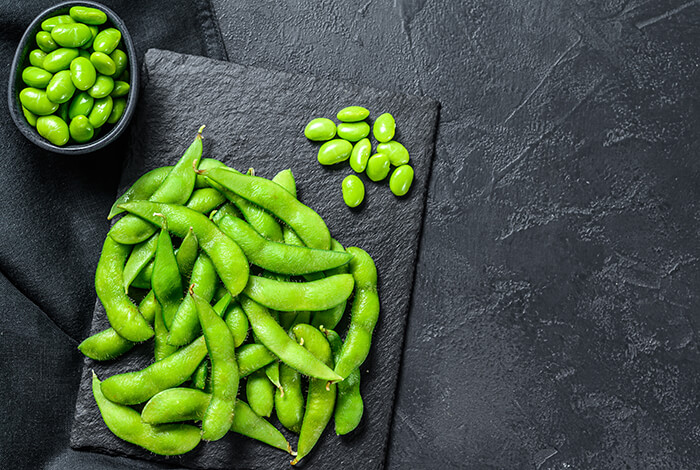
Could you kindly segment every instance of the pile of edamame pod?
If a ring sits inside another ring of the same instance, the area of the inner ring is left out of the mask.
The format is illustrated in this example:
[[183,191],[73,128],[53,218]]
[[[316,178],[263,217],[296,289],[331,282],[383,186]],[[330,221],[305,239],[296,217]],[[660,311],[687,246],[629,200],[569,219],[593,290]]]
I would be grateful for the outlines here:
[[[333,121],[327,118],[315,118],[308,123],[304,131],[305,136],[311,141],[326,141],[318,150],[317,160],[323,165],[334,165],[349,160],[352,170],[359,174],[366,172],[368,178],[374,182],[383,181],[389,174],[391,165],[396,167],[390,178],[389,185],[393,195],[403,196],[408,193],[414,177],[414,170],[408,163],[410,158],[407,149],[400,143],[394,140],[396,128],[395,118],[389,113],[382,114],[375,119],[372,128],[373,136],[377,142],[376,153],[372,155],[372,144],[369,138],[370,127],[366,120],[370,114],[369,110],[361,106],[350,106],[340,110],[336,116],[340,123],[336,125]],[[356,175],[352,174],[345,177],[342,183],[342,194],[344,202],[350,207],[357,207],[364,201],[365,189],[362,180]]]
[[[92,391],[106,426],[118,437],[160,455],[174,455],[187,453],[203,440],[214,441],[233,431],[295,455],[293,465],[310,453],[332,417],[337,435],[349,433],[357,427],[363,415],[359,368],[369,353],[372,335],[379,313],[376,266],[366,251],[337,243],[320,215],[297,199],[293,172],[285,169],[270,180],[234,170],[216,159],[202,158],[202,128],[175,166],[153,169],[137,180],[114,204],[108,218],[123,214],[108,232],[96,270],[95,287],[111,327],[85,339],[78,347],[86,356],[99,361],[114,360],[138,343],[153,340],[154,362],[144,369],[101,378],[93,374]],[[281,431],[266,419],[274,414],[283,427],[299,436],[296,453]],[[343,339],[335,329],[351,302],[349,325]]]
[[122,116],[126,107],[126,97],[130,90],[127,54],[119,48],[122,33],[114,27],[103,27],[107,21],[107,15],[99,9],[81,6],[73,6],[67,15],[59,15],[44,20],[41,24],[42,30],[35,35],[37,47],[28,54],[29,65],[22,70],[22,80],[28,86],[21,90],[19,96],[25,120],[43,137],[54,145],[63,146],[71,140],[76,143],[86,143],[98,136],[103,126],[116,124]]

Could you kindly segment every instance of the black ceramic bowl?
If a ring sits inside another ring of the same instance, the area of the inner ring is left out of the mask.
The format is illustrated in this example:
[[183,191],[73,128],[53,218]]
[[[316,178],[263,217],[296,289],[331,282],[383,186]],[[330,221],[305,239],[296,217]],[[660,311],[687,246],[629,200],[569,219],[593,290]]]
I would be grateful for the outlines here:
[[[110,9],[101,4],[90,1],[70,1],[58,4],[46,10],[36,17],[26,30],[15,53],[11,69],[8,87],[8,103],[11,116],[19,130],[31,141],[40,147],[53,152],[68,155],[86,154],[102,148],[110,143],[123,133],[133,115],[138,97],[139,82],[138,67],[134,45],[124,22]],[[57,146],[40,136],[35,128],[29,125],[23,114],[19,97],[20,91],[26,86],[22,80],[21,75],[23,68],[28,65],[28,55],[30,51],[36,48],[35,37],[40,30],[42,21],[50,17],[68,13],[72,6],[87,6],[102,10],[108,17],[107,24],[120,30],[122,37],[122,42],[129,61],[130,88],[124,113],[118,122],[107,131],[94,140],[80,144],[70,142],[64,146]]]

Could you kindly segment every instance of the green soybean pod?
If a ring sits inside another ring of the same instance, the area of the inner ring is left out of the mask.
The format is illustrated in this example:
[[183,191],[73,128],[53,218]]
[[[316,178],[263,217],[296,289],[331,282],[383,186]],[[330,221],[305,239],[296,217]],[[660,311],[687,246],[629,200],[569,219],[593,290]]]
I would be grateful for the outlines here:
[[22,72],[22,79],[24,83],[31,87],[38,88],[46,88],[54,75],[47,71],[42,68],[33,66],[30,66],[25,68]]
[[236,348],[240,347],[247,338],[249,327],[249,322],[243,310],[238,302],[234,301],[229,306],[225,314],[225,321],[234,339],[234,345]]
[[301,428],[304,412],[304,397],[302,389],[302,385],[301,374],[293,368],[281,362],[279,367],[281,388],[275,391],[275,407],[277,418],[283,426],[294,433],[298,434]]
[[[158,243],[158,235],[155,234],[147,240],[134,246],[125,264],[123,271],[123,285],[125,293],[128,293],[128,289],[134,280],[138,275],[153,258],[155,254]],[[150,288],[150,275],[148,285]]]
[[200,390],[204,390],[207,384],[207,380],[209,375],[209,360],[205,358],[200,364],[197,368],[195,372],[192,377],[192,387]]
[[110,124],[115,124],[121,118],[124,113],[126,106],[126,98],[117,98],[113,100],[113,107],[109,117],[106,122]]
[[[119,214],[125,212],[116,206],[135,200],[146,200],[155,192],[165,179],[173,166],[165,166],[159,167],[149,171],[143,175],[126,190],[114,203],[108,215],[108,220]],[[89,95],[85,95],[92,99]],[[76,97],[74,101],[78,98]]]
[[35,127],[36,127],[37,117],[36,115],[23,106],[22,107],[23,114],[30,126]]
[[225,196],[220,192],[213,188],[202,188],[194,191],[193,192],[190,198],[187,202],[186,207],[201,213],[204,214],[208,214],[212,211],[226,202]]
[[79,344],[78,349],[86,356],[98,361],[104,361],[113,359],[123,354],[132,349],[135,344],[119,336],[113,328],[107,328],[85,339]]
[[176,260],[181,276],[188,281],[193,273],[193,269],[199,254],[199,243],[195,234],[192,228],[189,229],[176,252]]
[[390,165],[388,156],[380,153],[376,153],[370,157],[367,164],[366,173],[370,180],[377,182],[382,180],[386,178],[390,170]]
[[120,49],[116,49],[109,55],[115,65],[116,69],[113,75],[115,77],[117,77],[117,80],[122,80],[120,77],[126,70],[128,63],[128,58],[125,52]]
[[87,92],[83,91],[76,94],[71,101],[69,108],[69,118],[72,119],[79,115],[88,116],[93,107],[94,103],[94,99]]
[[414,175],[414,169],[409,165],[402,165],[395,169],[390,178],[390,190],[397,196],[404,196],[409,190],[413,181]]
[[138,309],[127,296],[124,292],[121,281],[123,277],[123,268],[131,248],[130,246],[117,243],[110,237],[106,237],[96,271],[95,278],[95,287],[97,294],[105,309],[109,322],[120,336],[134,342],[145,341],[154,335],[153,331]]
[[[324,326],[328,328],[334,328],[340,321],[346,309],[346,302],[342,302],[342,303],[323,311],[314,312],[311,324],[316,327]],[[327,276],[338,274],[347,273],[348,271],[348,264],[323,273]],[[331,250],[345,252],[344,248],[337,240],[333,239],[332,240]]]
[[[355,429],[360,424],[364,409],[364,405],[360,390],[360,382],[361,376],[359,368],[353,370],[346,379],[337,384],[337,398],[334,412],[335,430],[337,435],[342,435],[347,434]],[[326,335],[334,357],[337,358],[342,347],[342,340],[336,331],[321,327],[321,331]]]
[[189,452],[197,446],[201,439],[199,427],[183,424],[170,424],[155,426],[143,422],[139,413],[130,407],[114,403],[105,397],[101,388],[101,383],[93,371],[92,391],[103,420],[108,428],[113,434],[121,439],[144,448],[149,451],[161,455],[179,455]]
[[183,290],[181,277],[171,238],[167,228],[167,218],[159,213],[155,213],[163,218],[163,225],[158,237],[154,258],[154,267],[151,281],[153,291],[161,307],[164,321],[167,328],[171,327],[173,319],[183,299]]
[[128,94],[130,90],[130,86],[127,82],[121,81],[115,81],[113,91],[112,89],[111,95],[113,98],[117,98],[122,97]]
[[342,194],[344,202],[350,207],[352,208],[356,207],[362,203],[364,199],[365,193],[364,183],[355,175],[347,175],[342,182]]
[[53,144],[59,146],[63,146],[68,142],[70,135],[68,125],[60,117],[53,115],[49,115],[47,116],[40,116],[37,120],[36,128],[39,134]]
[[74,94],[76,89],[71,78],[71,72],[68,70],[63,70],[54,74],[46,89],[47,96],[49,100],[55,103],[65,103],[71,99]]
[[45,31],[41,31],[36,34],[35,38],[37,45],[42,52],[48,53],[58,49],[58,45],[53,38],[50,33]]
[[251,275],[243,293],[265,307],[280,311],[318,311],[327,309],[339,304],[349,298],[352,292],[354,283],[352,274],[339,274],[304,283],[280,281],[259,276]]
[[270,417],[274,406],[274,395],[275,387],[266,375],[265,371],[261,369],[248,376],[246,384],[246,395],[248,403],[252,410],[258,415],[264,417]]
[[154,292],[151,289],[148,293],[141,301],[138,308],[142,315],[145,320],[150,324],[154,323],[155,314],[160,310],[160,306],[155,296]]
[[69,10],[69,14],[72,19],[76,21],[90,25],[99,25],[104,24],[107,20],[107,14],[100,10],[95,8],[81,6],[74,6]]
[[366,168],[368,160],[370,156],[372,147],[370,140],[368,138],[364,138],[355,144],[351,153],[350,160],[350,165],[353,170],[358,173],[364,172]]
[[337,114],[337,117],[339,121],[351,123],[354,122],[362,121],[368,117],[370,113],[368,109],[360,106],[350,106],[340,110]]
[[276,388],[281,389],[281,384],[279,378],[279,365],[280,365],[279,361],[274,361],[265,368],[265,373],[269,380]]
[[94,85],[97,77],[97,72],[91,61],[83,57],[78,57],[72,61],[70,65],[70,74],[72,81],[76,88],[82,91],[88,90],[90,88]]
[[46,91],[31,87],[22,89],[19,96],[22,106],[23,106],[34,114],[40,116],[50,115],[56,111],[59,105],[49,100],[45,92]]
[[43,62],[43,68],[48,71],[54,73],[63,70],[69,69],[71,62],[80,55],[77,49],[67,48],[60,48],[48,53]]
[[317,118],[310,121],[305,128],[304,133],[309,140],[316,141],[324,141],[332,139],[336,134],[336,126],[334,122],[326,118]]
[[240,346],[236,352],[236,358],[239,368],[239,373],[241,378],[245,377],[258,370],[268,365],[276,359],[275,355],[268,350],[264,345],[255,343],[251,343]]
[[342,138],[351,142],[356,142],[361,140],[365,138],[369,135],[370,129],[369,125],[365,122],[356,122],[352,123],[342,123],[337,126],[337,131],[338,137]]
[[388,156],[391,164],[397,167],[408,163],[410,158],[407,150],[401,143],[392,140],[392,141],[381,143],[377,145],[377,152]]
[[[309,381],[307,396],[306,407],[300,431],[296,458],[291,462],[293,466],[311,452],[332,417],[336,399],[336,390],[337,386],[312,377]],[[307,324],[298,324],[292,330],[294,335],[312,355],[329,367],[333,367],[333,359],[330,346],[324,334],[314,327]]]
[[97,35],[93,43],[93,49],[97,52],[101,52],[106,54],[110,54],[115,50],[121,39],[121,32],[114,28],[106,28]]
[[175,353],[178,348],[167,343],[168,331],[163,316],[163,309],[161,308],[156,314],[154,320],[154,358],[156,362],[164,359]]
[[376,118],[373,127],[373,132],[375,139],[379,142],[389,142],[394,138],[396,125],[394,117],[389,113],[385,113]]
[[110,116],[112,111],[113,105],[113,99],[109,96],[100,99],[96,99],[93,107],[88,117],[90,121],[94,128],[98,128],[105,124]]
[[100,52],[93,52],[90,56],[90,60],[95,69],[101,74],[108,76],[115,74],[116,70],[116,65],[110,56],[104,53]]
[[[87,91],[89,95],[96,99],[108,97],[114,88],[114,80],[110,77],[102,74],[98,74],[94,84]],[[111,104],[110,106],[110,113],[111,111]]]
[[338,355],[335,368],[336,373],[344,378],[361,365],[368,355],[371,344],[372,334],[378,320],[380,308],[377,290],[377,270],[374,262],[368,253],[358,247],[350,247],[346,250],[354,256],[350,263],[350,272],[355,280],[355,295],[352,303],[350,325],[343,345]]
[[56,25],[62,24],[66,24],[75,23],[75,21],[68,15],[58,15],[46,19],[42,21],[41,26],[42,30],[50,33]]
[[59,45],[63,47],[68,47],[75,48],[80,47],[88,43],[92,38],[92,34],[90,29],[87,25],[80,23],[72,23],[68,24],[60,24],[55,26],[50,33],[54,41]]
[[343,162],[349,158],[351,154],[353,146],[349,141],[342,139],[333,139],[323,144],[319,149],[317,157],[318,161],[323,165],[331,165]]
[[47,54],[43,51],[39,49],[33,49],[29,54],[29,60],[31,65],[36,67],[43,68],[43,61]]
[[203,336],[194,342],[162,360],[154,363],[141,370],[114,375],[104,380],[101,386],[102,393],[111,401],[127,405],[143,403],[159,392],[169,388],[176,387],[183,383],[190,378],[207,353],[207,347]]
[[94,135],[94,128],[87,117],[83,115],[79,115],[70,120],[69,129],[70,136],[78,143],[82,143],[90,141]]

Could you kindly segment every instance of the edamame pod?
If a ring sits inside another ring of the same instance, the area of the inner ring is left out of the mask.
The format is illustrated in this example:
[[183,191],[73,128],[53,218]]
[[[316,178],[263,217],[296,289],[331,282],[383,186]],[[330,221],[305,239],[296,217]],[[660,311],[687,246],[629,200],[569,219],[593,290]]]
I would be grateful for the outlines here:
[[152,214],[157,213],[164,214],[168,221],[168,229],[177,236],[184,238],[191,226],[197,238],[200,246],[211,259],[223,284],[232,296],[238,295],[247,284],[249,269],[248,261],[238,245],[228,237],[212,222],[204,215],[190,209],[173,204],[156,203],[144,201],[138,201],[121,205],[120,207],[152,223],[158,223],[158,217]]
[[274,406],[274,392],[275,388],[266,375],[264,370],[261,369],[251,374],[248,378],[246,384],[246,395],[248,403],[253,411],[258,415],[264,417],[270,417]]
[[378,320],[380,307],[377,289],[377,271],[374,262],[367,252],[357,247],[350,247],[346,250],[355,256],[350,263],[350,272],[355,280],[355,296],[352,304],[350,324],[346,337],[336,363],[335,372],[344,378],[363,363],[369,352],[373,330]]
[[319,163],[323,165],[332,165],[343,162],[349,158],[351,154],[353,146],[349,141],[342,139],[333,139],[323,144],[319,149],[317,157]]
[[94,99],[88,93],[83,91],[75,95],[71,101],[68,112],[69,114],[69,118],[72,119],[79,115],[88,116],[93,107],[94,103]]
[[336,134],[336,126],[334,122],[326,118],[316,118],[309,122],[305,128],[304,133],[309,140],[316,141],[324,141],[332,139]]
[[93,335],[85,339],[79,344],[78,349],[86,356],[98,361],[104,361],[113,359],[123,354],[132,349],[135,344],[119,336],[113,328],[108,328]]
[[232,302],[226,312],[225,321],[231,332],[234,339],[234,346],[237,348],[241,346],[247,337],[249,326],[248,320],[238,302]]
[[268,365],[276,359],[275,355],[262,344],[250,343],[241,346],[236,352],[236,357],[239,369],[239,374],[241,378],[245,377],[258,370]]
[[187,202],[186,207],[201,213],[203,214],[207,214],[224,203],[225,203],[227,198],[214,188],[203,188],[194,190],[190,198]]
[[53,76],[54,75],[47,71],[42,68],[33,66],[30,66],[25,68],[22,72],[22,79],[24,83],[31,87],[38,88],[45,88],[50,82]]
[[410,158],[407,150],[401,143],[392,140],[388,142],[377,144],[377,152],[388,156],[391,164],[397,167],[408,163]]
[[79,54],[78,50],[70,48],[60,48],[48,53],[43,62],[43,68],[48,71],[54,73],[63,70],[69,69],[71,62],[80,55]]
[[87,117],[83,115],[79,115],[70,120],[69,131],[71,137],[78,143],[82,143],[90,141],[94,135],[94,128]]
[[39,116],[44,116],[52,114],[57,110],[59,105],[49,100],[45,91],[31,87],[21,89],[19,96],[21,104],[32,113]]
[[397,196],[404,196],[409,190],[413,181],[414,176],[414,172],[412,167],[408,165],[402,165],[395,169],[390,178],[390,190]]
[[154,257],[158,243],[158,235],[154,235],[147,240],[134,246],[125,264],[123,272],[123,282],[124,290],[127,294],[129,287],[137,276]]
[[109,54],[115,50],[121,39],[121,32],[114,28],[106,28],[97,35],[93,43],[93,49],[98,52]]
[[207,384],[207,379],[209,375],[209,360],[205,358],[200,364],[193,375],[191,382],[193,387],[200,390],[204,390]]
[[73,83],[76,88],[82,91],[88,90],[90,88],[95,84],[97,73],[91,61],[83,57],[78,57],[72,61],[70,65],[70,76]]
[[[311,324],[316,327],[324,326],[328,328],[334,328],[340,321],[346,309],[346,302],[343,302],[338,305],[322,311],[314,312]],[[326,272],[325,275],[329,276],[337,274],[348,273],[348,264]],[[336,240],[332,238],[332,250],[345,252],[344,247]]]
[[338,125],[337,129],[338,137],[347,140],[351,142],[356,142],[361,140],[365,138],[369,135],[370,129],[369,125],[365,122],[355,122],[351,123],[342,123]]
[[131,405],[145,402],[159,392],[172,387],[177,387],[191,377],[195,370],[207,354],[207,349],[204,337],[200,337],[192,343],[164,359],[154,363],[142,370],[115,375],[108,378],[102,382],[101,389],[105,396],[111,401],[127,405]]
[[101,25],[107,21],[107,14],[98,9],[82,6],[75,6],[70,8],[69,14],[72,19],[76,21],[90,25]]
[[53,115],[49,115],[47,116],[40,116],[37,120],[36,128],[39,134],[53,144],[59,146],[65,145],[68,141],[70,136],[68,125],[60,117]]
[[80,47],[88,43],[92,38],[92,34],[90,29],[87,25],[80,23],[68,23],[64,24],[57,24],[51,31],[51,36],[56,43],[62,47],[75,48]]
[[76,88],[71,79],[71,72],[68,70],[63,70],[54,74],[46,89],[47,97],[52,102],[61,104],[70,100],[75,92]]
[[354,283],[352,274],[339,274],[304,283],[279,281],[258,276],[251,275],[247,285],[243,292],[247,296],[268,308],[284,311],[316,311],[328,309],[348,299],[352,292]]
[[273,177],[272,181],[278,184],[284,188],[289,192],[296,198],[297,197],[296,182],[291,169],[286,169],[279,172]]
[[374,123],[373,128],[373,133],[376,140],[381,143],[390,141],[394,138],[396,125],[394,117],[389,113],[384,113],[377,118]]
[[346,264],[351,258],[349,254],[325,250],[320,250],[299,246],[294,246],[270,241],[262,237],[248,224],[240,219],[227,216],[221,219],[218,224],[219,228],[239,245],[250,262],[264,269],[280,274],[299,275],[327,270]]
[[337,114],[338,121],[347,122],[355,122],[362,121],[368,117],[370,113],[368,109],[360,106],[350,106],[340,110]]
[[315,211],[301,203],[290,193],[279,185],[269,180],[258,177],[239,174],[232,171],[218,168],[214,168],[203,172],[213,181],[273,214],[292,228],[308,247],[327,250],[330,246],[330,233],[324,221]]
[[342,194],[344,202],[350,207],[352,208],[356,207],[362,203],[364,199],[365,193],[364,183],[355,175],[349,175],[342,181]]
[[190,228],[176,251],[176,260],[180,273],[184,280],[189,280],[192,274],[194,266],[199,255],[199,244],[196,236],[191,228]]
[[367,138],[362,139],[354,145],[350,158],[350,165],[353,170],[358,173],[361,173],[365,171],[371,152],[371,141]]
[[128,340],[135,342],[145,341],[153,336],[154,332],[136,307],[126,295],[122,287],[123,269],[131,247],[115,242],[111,237],[107,237],[104,243],[102,253],[97,266],[95,277],[95,286],[97,294],[105,309],[109,322],[119,335]]
[[158,237],[154,258],[154,267],[151,281],[153,291],[161,307],[165,325],[169,330],[176,312],[183,299],[183,287],[181,281],[181,277],[170,235],[167,229],[167,217],[163,216],[159,213],[155,213],[164,219],[163,226]]
[[283,363],[280,363],[280,380],[281,388],[275,391],[275,407],[277,418],[284,427],[293,432],[298,434],[300,430],[304,412],[304,397],[301,385],[301,375],[293,368]]
[[177,351],[177,346],[170,345],[167,341],[168,332],[163,315],[163,309],[161,308],[156,314],[154,320],[154,358],[156,362],[165,359]]
[[142,447],[153,453],[161,455],[178,455],[186,453],[195,448],[201,440],[199,428],[191,425],[181,424],[171,424],[155,426],[143,422],[139,413],[130,407],[114,403],[105,397],[102,391],[100,382],[93,371],[92,391],[103,420],[110,431],[119,438]]
[[[164,166],[149,171],[143,175],[117,199],[110,210],[107,218],[110,220],[115,216],[125,211],[119,208],[118,205],[137,200],[147,200],[155,192],[165,179],[173,166]],[[72,100],[74,101],[81,97],[82,93]],[[88,98],[92,99],[89,95],[85,94]]]
[[338,375],[331,371],[329,367],[289,337],[286,332],[274,319],[266,308],[247,297],[242,295],[240,301],[253,330],[259,341],[283,362],[306,375],[324,380],[341,380]]
[[[337,384],[337,399],[334,413],[335,429],[337,435],[344,435],[354,430],[360,423],[364,410],[364,406],[360,390],[360,368],[353,370],[346,379]],[[337,332],[329,329],[321,328],[321,330],[326,336],[330,345],[334,357],[337,358],[342,348],[342,341]]]

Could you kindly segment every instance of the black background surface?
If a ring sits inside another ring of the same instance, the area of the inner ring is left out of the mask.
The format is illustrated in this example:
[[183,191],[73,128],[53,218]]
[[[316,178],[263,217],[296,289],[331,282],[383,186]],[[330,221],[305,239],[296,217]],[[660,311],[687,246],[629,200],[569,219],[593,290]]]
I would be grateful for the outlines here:
[[[699,361],[697,343],[700,271],[698,198],[700,2],[683,0],[396,1],[392,2],[212,1],[230,61],[354,82],[384,89],[429,95],[442,104],[434,164],[387,461],[388,468],[696,468],[700,462]],[[41,313],[81,319],[74,326],[60,326],[75,339],[87,328],[92,308],[91,277],[104,230],[89,236],[85,224],[107,207],[117,179],[92,181],[100,167],[89,159],[76,163],[70,178],[56,179],[65,163],[53,157],[30,171],[7,142],[17,131],[2,120],[3,173],[1,258],[3,303],[0,355],[7,380],[0,385],[5,417],[0,458],[10,463],[29,462],[51,468],[147,468],[147,464],[66,450],[69,421],[78,380],[78,357],[65,337]],[[4,4],[0,32],[3,60],[9,64],[10,48],[37,9]],[[185,43],[172,48],[184,30],[175,30],[161,47],[186,51]],[[33,441],[37,427],[49,424],[51,440]],[[52,202],[61,196],[72,202],[69,211]],[[65,261],[60,270],[48,262],[59,254]],[[25,189],[41,188],[28,199],[19,199]],[[108,3],[127,20],[126,8]],[[163,30],[154,18],[149,34]]]

